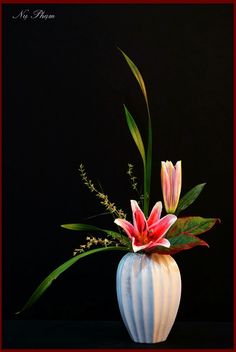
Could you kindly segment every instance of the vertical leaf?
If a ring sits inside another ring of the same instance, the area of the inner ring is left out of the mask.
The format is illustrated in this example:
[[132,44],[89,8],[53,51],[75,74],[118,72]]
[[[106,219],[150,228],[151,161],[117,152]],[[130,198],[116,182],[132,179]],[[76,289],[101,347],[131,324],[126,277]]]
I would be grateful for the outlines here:
[[146,162],[145,151],[141,135],[135,121],[132,116],[128,110],[124,104],[124,106],[126,118],[127,123],[132,136],[135,142],[136,146],[137,146],[142,158],[144,166]]

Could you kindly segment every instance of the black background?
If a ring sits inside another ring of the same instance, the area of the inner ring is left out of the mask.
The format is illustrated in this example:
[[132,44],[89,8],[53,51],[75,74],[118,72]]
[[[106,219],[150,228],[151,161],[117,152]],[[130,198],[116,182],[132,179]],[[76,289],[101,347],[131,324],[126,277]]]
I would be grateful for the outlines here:
[[[13,314],[21,308],[40,281],[54,269],[72,256],[73,249],[85,240],[86,235],[61,229],[60,224],[74,222],[87,222],[113,229],[113,220],[109,216],[86,220],[88,216],[104,212],[98,201],[82,184],[77,169],[80,163],[84,163],[90,176],[95,182],[100,181],[106,194],[130,215],[129,200],[137,197],[131,190],[126,173],[128,161],[135,165],[137,176],[142,177],[141,159],[126,126],[122,104],[125,103],[135,118],[144,135],[147,121],[144,101],[138,86],[127,65],[116,47],[121,47],[136,63],[143,75],[148,91],[153,122],[154,149],[151,205],[162,198],[159,177],[161,160],[183,161],[183,194],[198,183],[207,182],[204,192],[184,214],[208,217],[221,217],[222,223],[201,237],[209,243],[210,248],[199,247],[175,255],[182,277],[183,290],[177,321],[232,321],[233,245],[232,215],[233,211],[232,172],[233,124],[232,105],[232,37],[233,9],[231,5],[21,5],[3,5],[3,12],[3,180],[4,211],[3,224],[3,312],[6,319],[72,319],[115,320],[120,318],[116,300],[115,285],[116,268],[123,253],[115,252],[94,255],[77,263],[59,278],[32,309],[18,317]],[[38,8],[56,16],[54,20],[11,19],[23,9],[34,10]]]

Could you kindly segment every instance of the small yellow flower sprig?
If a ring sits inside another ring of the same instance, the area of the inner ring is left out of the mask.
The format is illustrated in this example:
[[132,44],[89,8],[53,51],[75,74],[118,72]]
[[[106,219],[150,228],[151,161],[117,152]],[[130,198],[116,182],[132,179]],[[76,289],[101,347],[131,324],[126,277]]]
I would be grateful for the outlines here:
[[127,174],[129,175],[131,184],[133,190],[137,191],[139,193],[138,189],[137,188],[138,184],[137,182],[137,178],[138,177],[134,176],[133,171],[134,165],[133,165],[129,163],[128,164],[128,169]]
[[78,253],[82,253],[88,250],[93,246],[102,245],[100,246],[106,247],[110,245],[120,246],[119,245],[119,243],[114,242],[116,241],[108,240],[106,237],[105,239],[98,237],[98,238],[94,236],[87,236],[86,238],[87,242],[85,244],[81,244],[79,247],[74,249],[73,256],[77,255]]
[[125,219],[126,217],[126,215],[122,209],[117,209],[116,205],[110,201],[107,195],[97,190],[93,183],[92,182],[88,177],[83,164],[80,164],[79,169],[80,175],[82,179],[83,182],[91,192],[91,193],[95,193],[97,197],[101,200],[100,203],[105,206],[106,210],[118,217],[121,218]]
[[128,167],[127,174],[129,175],[132,188],[132,189],[138,193],[140,198],[140,201],[138,201],[138,204],[143,203],[143,198],[144,200],[143,194],[140,193],[137,187],[138,185],[137,179],[136,175],[135,177],[133,172],[134,166],[134,165],[130,163],[128,163]]

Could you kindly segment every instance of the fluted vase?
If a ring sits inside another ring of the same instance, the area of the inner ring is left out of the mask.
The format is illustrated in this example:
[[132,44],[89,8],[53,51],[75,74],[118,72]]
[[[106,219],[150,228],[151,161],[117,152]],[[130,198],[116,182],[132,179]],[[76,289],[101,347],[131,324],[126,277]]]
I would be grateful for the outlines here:
[[128,253],[121,260],[118,266],[116,280],[117,295],[120,312],[124,323],[132,340],[141,343],[155,343],[165,341],[174,323],[180,302],[181,292],[181,278],[178,266],[174,259],[169,255],[162,255],[155,253],[150,254]]

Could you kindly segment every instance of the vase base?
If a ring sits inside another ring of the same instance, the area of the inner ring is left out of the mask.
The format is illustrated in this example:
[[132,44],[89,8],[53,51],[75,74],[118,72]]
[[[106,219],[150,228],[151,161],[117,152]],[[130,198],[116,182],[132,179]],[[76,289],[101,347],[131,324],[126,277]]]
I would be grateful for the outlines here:
[[159,339],[155,341],[148,341],[144,340],[146,341],[141,340],[140,342],[140,340],[136,340],[132,338],[132,339],[135,343],[146,344],[153,344],[160,343],[166,341],[167,338]]

